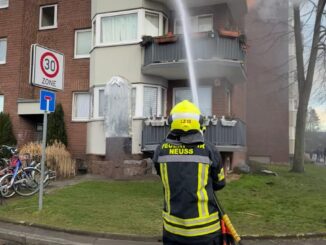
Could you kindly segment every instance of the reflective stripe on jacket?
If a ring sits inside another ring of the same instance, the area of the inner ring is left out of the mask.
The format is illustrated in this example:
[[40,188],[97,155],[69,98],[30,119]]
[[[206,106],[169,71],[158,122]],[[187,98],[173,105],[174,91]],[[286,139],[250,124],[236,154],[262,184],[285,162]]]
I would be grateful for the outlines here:
[[214,200],[214,191],[223,188],[225,184],[224,173],[220,159],[220,155],[214,146],[208,143],[184,144],[175,144],[168,142],[163,142],[157,149],[153,158],[157,171],[161,178],[164,189],[164,198],[163,221],[164,229],[173,234],[185,237],[194,237],[206,235],[219,231],[220,229],[218,210]]

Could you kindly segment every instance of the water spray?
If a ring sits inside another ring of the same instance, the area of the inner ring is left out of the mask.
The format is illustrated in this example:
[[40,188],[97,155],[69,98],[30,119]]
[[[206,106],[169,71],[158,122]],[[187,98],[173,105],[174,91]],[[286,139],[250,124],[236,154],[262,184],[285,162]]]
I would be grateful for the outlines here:
[[186,52],[188,63],[188,70],[191,89],[192,93],[193,103],[199,107],[199,103],[197,87],[195,71],[194,66],[194,62],[192,52],[190,37],[191,30],[190,29],[190,25],[189,18],[186,16],[189,16],[186,12],[185,6],[183,2],[183,0],[176,0],[176,5],[181,17],[182,31],[183,29],[185,48],[186,46]]

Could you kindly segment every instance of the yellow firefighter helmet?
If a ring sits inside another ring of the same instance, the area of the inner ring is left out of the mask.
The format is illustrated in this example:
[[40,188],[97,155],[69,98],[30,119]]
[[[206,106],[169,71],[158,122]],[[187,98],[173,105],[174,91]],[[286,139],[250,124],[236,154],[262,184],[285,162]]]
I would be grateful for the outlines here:
[[171,131],[176,130],[181,130],[186,132],[192,130],[196,130],[200,131],[202,129],[203,119],[203,118],[199,109],[197,106],[187,100],[182,100],[184,101],[180,102],[173,107],[170,113],[170,115],[168,121],[171,128]]

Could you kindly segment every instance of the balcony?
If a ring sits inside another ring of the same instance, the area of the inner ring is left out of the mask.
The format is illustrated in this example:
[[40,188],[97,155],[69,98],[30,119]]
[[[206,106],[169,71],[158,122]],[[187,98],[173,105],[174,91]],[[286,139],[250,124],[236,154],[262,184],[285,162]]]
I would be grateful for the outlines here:
[[[205,139],[213,144],[221,151],[227,152],[238,151],[243,151],[246,146],[246,125],[241,120],[237,120],[236,124],[233,126],[223,126],[221,120],[218,120],[215,126],[211,124],[206,127]],[[169,131],[169,127],[165,124],[161,126],[145,125],[144,123],[142,134],[142,152],[153,152],[156,148],[162,141],[167,135]]]
[[[245,61],[245,54],[239,37],[224,37],[220,36],[216,33],[210,32],[205,33],[196,33],[196,35],[192,37],[192,44],[194,61],[197,77],[199,79],[212,79],[221,78],[229,80],[233,84],[244,82],[246,80]],[[165,37],[157,37],[153,39],[153,41],[147,43],[144,48],[144,64],[142,68],[142,73],[146,75],[152,75],[162,77],[168,80],[174,80],[187,79],[188,77],[186,54],[183,38],[183,35],[179,35],[175,36],[171,36],[171,41],[167,42],[163,42]]]
[[[246,14],[248,10],[247,5],[247,1],[245,0],[185,0],[184,2],[187,7],[190,8],[196,8],[206,6],[213,6],[218,4],[222,4],[224,3],[228,5],[231,13],[237,22],[240,21],[241,17],[245,15]],[[168,7],[173,10],[175,5],[173,0],[151,0],[154,1],[159,2],[166,5]]]

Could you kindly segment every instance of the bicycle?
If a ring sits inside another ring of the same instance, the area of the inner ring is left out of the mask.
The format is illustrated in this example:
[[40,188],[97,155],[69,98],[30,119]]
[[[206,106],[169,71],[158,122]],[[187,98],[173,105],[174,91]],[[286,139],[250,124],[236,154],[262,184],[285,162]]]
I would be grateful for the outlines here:
[[15,151],[11,161],[11,165],[14,166],[14,170],[10,173],[5,174],[4,176],[0,178],[0,196],[7,198],[12,197],[16,193],[22,196],[30,196],[38,192],[39,188],[39,184],[41,177],[41,172],[37,168],[31,167],[23,167],[22,163],[17,155],[17,151]]
[[[46,168],[48,167],[46,165],[44,171],[44,175],[43,186],[46,187],[51,182],[49,181],[54,181],[56,178],[56,171],[54,171],[50,169]],[[36,162],[34,159],[29,165],[29,167],[33,167],[41,171],[41,162]]]

